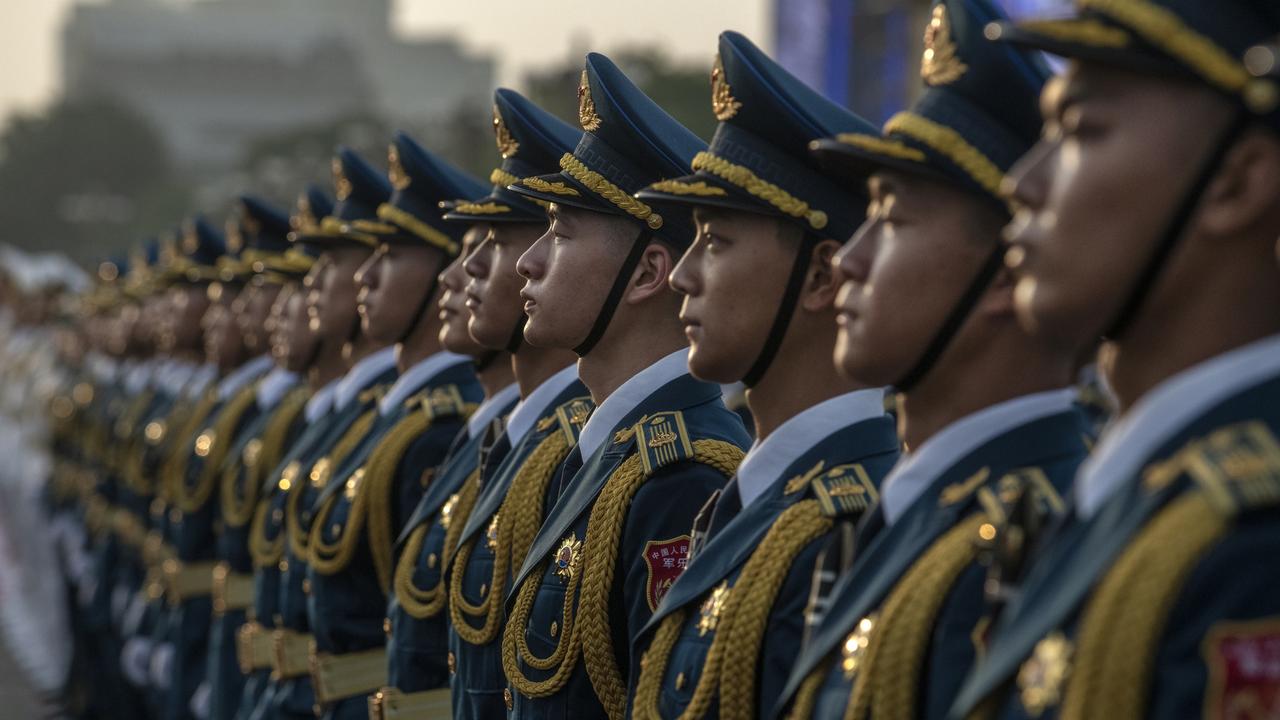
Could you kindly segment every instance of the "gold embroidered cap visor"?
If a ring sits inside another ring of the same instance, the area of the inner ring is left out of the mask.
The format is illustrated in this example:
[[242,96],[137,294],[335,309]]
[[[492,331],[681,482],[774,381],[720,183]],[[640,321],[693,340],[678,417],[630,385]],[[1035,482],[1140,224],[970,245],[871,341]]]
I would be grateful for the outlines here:
[[[334,216],[329,216],[322,219],[317,227],[291,234],[290,238],[291,242],[308,244],[318,247],[331,246],[341,244],[355,244],[375,248],[383,241],[379,236],[367,229],[360,230],[355,225],[356,220],[346,221]],[[366,220],[370,222],[377,222],[373,220]]]
[[1063,57],[1116,66],[1140,72],[1193,79],[1203,82],[1236,100],[1255,115],[1270,116],[1271,125],[1280,126],[1280,87],[1274,79],[1257,78],[1251,73],[1247,59],[1251,47],[1273,41],[1280,32],[1280,7],[1241,0],[1224,0],[1208,3],[1198,0],[1077,0],[1078,17],[994,23],[984,29],[988,39],[1043,51]]

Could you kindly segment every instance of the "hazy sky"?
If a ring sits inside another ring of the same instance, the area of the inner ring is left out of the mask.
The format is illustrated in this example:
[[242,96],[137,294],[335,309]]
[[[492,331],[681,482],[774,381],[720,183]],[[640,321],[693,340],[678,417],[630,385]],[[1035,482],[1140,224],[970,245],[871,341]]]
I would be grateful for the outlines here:
[[[457,34],[469,48],[492,53],[499,59],[498,81],[503,84],[518,84],[524,67],[562,60],[571,50],[610,49],[626,45],[658,43],[684,58],[711,60],[718,31],[735,28],[769,48],[768,22],[771,0],[396,0],[396,26],[407,35]],[[17,109],[36,107],[58,92],[58,42],[62,20],[75,2],[100,2],[104,0],[0,0],[0,17],[8,31],[0,48],[0,103],[0,118]]]

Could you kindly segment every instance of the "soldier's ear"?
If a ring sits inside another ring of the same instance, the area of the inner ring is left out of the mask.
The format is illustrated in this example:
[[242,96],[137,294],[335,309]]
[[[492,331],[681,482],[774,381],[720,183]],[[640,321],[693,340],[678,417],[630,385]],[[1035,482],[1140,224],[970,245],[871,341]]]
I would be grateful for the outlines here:
[[1221,170],[1210,184],[1203,198],[1198,224],[1211,242],[1218,243],[1255,237],[1264,232],[1272,240],[1280,233],[1280,136],[1267,129],[1256,127],[1245,132],[1224,159]]
[[842,246],[840,242],[830,239],[824,239],[812,246],[810,262],[801,298],[801,307],[810,312],[821,312],[834,308],[834,301],[842,281],[836,276],[833,259]]
[[1014,303],[1014,289],[1016,285],[1016,281],[1007,269],[1002,267],[994,277],[976,308],[976,312],[985,317],[996,319],[1006,319],[1011,322],[1016,322]]

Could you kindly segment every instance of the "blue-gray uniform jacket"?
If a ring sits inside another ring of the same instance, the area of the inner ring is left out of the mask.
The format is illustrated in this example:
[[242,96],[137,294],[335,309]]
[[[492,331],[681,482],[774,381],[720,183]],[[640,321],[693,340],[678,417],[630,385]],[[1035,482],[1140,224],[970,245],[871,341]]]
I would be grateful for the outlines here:
[[[311,638],[307,614],[306,543],[313,515],[312,506],[321,489],[315,485],[326,480],[334,462],[341,463],[341,459],[329,455],[367,413],[376,413],[377,395],[395,380],[396,372],[393,368],[372,379],[345,407],[332,409],[317,424],[323,426],[316,437],[306,438],[310,427],[299,440],[301,446],[305,438],[311,442],[283,464],[264,484],[288,484],[287,491],[273,493],[270,520],[280,522],[280,527],[266,533],[270,537],[282,539],[283,554],[275,577],[263,577],[264,583],[275,581],[276,604],[273,611],[273,633],[278,636],[277,645],[286,649],[281,655],[294,655],[280,673],[277,668],[252,717],[277,718],[315,718],[315,702],[307,659]],[[255,597],[259,590],[258,579],[255,572]]]
[[508,619],[503,638],[503,662],[511,685],[508,705],[519,718],[600,718],[625,712],[625,685],[631,669],[630,645],[685,565],[694,515],[734,472],[749,439],[739,417],[723,405],[720,388],[684,374],[658,388],[616,424],[599,448],[585,459],[575,448],[562,470],[563,489],[515,579],[507,603]]
[[779,717],[789,705],[796,717],[842,717],[856,686],[873,696],[864,714],[888,707],[918,718],[944,718],[976,653],[976,638],[988,609],[984,593],[987,570],[977,556],[979,539],[989,539],[1012,511],[1008,506],[1024,492],[1049,512],[1062,510],[1060,496],[1087,453],[1087,420],[1074,407],[1022,423],[979,445],[939,473],[894,523],[885,527],[883,511],[878,507],[862,522],[855,541],[859,549],[852,566],[832,590],[830,610],[804,645],[774,713]]
[[[842,522],[855,522],[878,496],[879,483],[898,459],[899,444],[893,418],[883,415],[833,429],[788,466],[759,497],[742,510],[735,485],[725,490],[725,501],[703,512],[708,515],[706,536],[700,537],[688,570],[679,577],[637,639],[631,656],[645,660],[632,666],[631,699],[634,717],[678,717],[687,711],[700,682],[707,685],[698,695],[703,717],[718,717],[722,701],[753,717],[773,707],[800,648],[817,555]],[[767,612],[754,625],[745,619],[726,633],[717,632],[734,592],[753,598]],[[719,643],[720,664],[707,663],[712,644]]]
[[[555,479],[593,407],[585,385],[575,380],[537,412],[538,423],[523,435],[498,466],[482,474],[479,495],[462,528],[441,588],[448,592],[448,641],[454,718],[479,720],[504,714],[506,681],[501,662],[501,633],[503,625],[505,591],[528,550],[529,543],[554,504],[558,490]],[[540,476],[532,472],[520,475],[528,459],[545,443],[538,460],[546,469]],[[504,564],[494,566],[498,552],[504,553]],[[511,516],[506,525],[499,525],[503,512]],[[522,487],[512,489],[518,475]],[[517,520],[524,525],[522,533],[515,526]],[[442,630],[446,623],[443,617],[439,623]]]
[[447,457],[397,538],[393,587],[387,606],[388,629],[387,648],[388,686],[405,693],[413,693],[445,687],[449,680],[446,658],[443,572],[445,533],[452,523],[464,521],[453,512],[458,504],[457,497],[468,481],[474,483],[482,468],[497,466],[507,450],[499,445],[501,419],[507,416],[516,402],[514,398],[498,410],[493,421],[473,434],[464,426],[459,432]]
[[[294,387],[274,405],[261,412],[239,432],[227,455],[217,493],[220,529],[216,539],[216,556],[219,562],[214,590],[214,613],[209,642],[208,679],[210,686],[209,719],[214,720],[233,720],[246,693],[257,696],[265,682],[269,667],[260,660],[256,665],[248,646],[242,658],[237,639],[250,617],[248,611],[252,603],[253,562],[249,546],[250,523],[257,508],[264,476],[300,430],[303,406],[310,393],[306,387]],[[265,450],[264,443],[276,446]],[[245,631],[252,635],[256,628]]]
[[1280,706],[1280,569],[1280,525],[1276,517],[1280,492],[1280,377],[1272,376],[1229,393],[1162,441],[1088,520],[1071,513],[1047,542],[1025,578],[1021,591],[998,618],[986,656],[968,678],[952,710],[952,717],[1050,718],[1057,717],[1273,717]]
[[334,657],[332,669],[320,678],[346,675],[346,687],[331,688],[323,684],[315,688],[325,718],[367,718],[367,695],[383,686],[383,677],[365,687],[350,679],[365,672],[338,663],[372,650],[358,661],[365,668],[372,664],[385,673],[386,610],[392,570],[392,544],[430,483],[431,478],[469,414],[484,395],[469,359],[449,366],[423,382],[403,404],[378,417],[364,442],[343,461],[343,466],[313,504],[314,528],[308,543],[308,617],[318,653]]

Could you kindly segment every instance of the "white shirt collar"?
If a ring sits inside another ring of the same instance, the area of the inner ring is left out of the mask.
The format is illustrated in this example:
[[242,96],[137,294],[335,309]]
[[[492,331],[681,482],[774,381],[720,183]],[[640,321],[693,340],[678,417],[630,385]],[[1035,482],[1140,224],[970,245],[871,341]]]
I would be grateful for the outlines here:
[[182,394],[186,397],[195,397],[204,391],[206,387],[216,379],[217,375],[217,368],[214,364],[206,363],[197,367],[192,373],[182,390]]
[[636,374],[625,382],[596,408],[580,432],[578,446],[584,460],[592,456],[616,430],[615,426],[635,408],[657,389],[688,373],[688,359],[689,348],[685,347],[672,353]]
[[339,380],[335,390],[333,401],[335,409],[342,410],[377,377],[395,365],[395,345],[390,345],[375,352],[355,363],[347,373]]
[[314,393],[305,405],[304,414],[307,423],[313,423],[333,408],[333,401],[337,386],[341,378],[330,381]]
[[258,387],[257,394],[257,404],[259,409],[264,412],[273,409],[281,400],[287,392],[297,385],[300,379],[297,373],[281,367],[275,367],[263,378]]
[[422,360],[409,368],[399,377],[379,403],[379,413],[384,416],[388,415],[438,374],[453,366],[471,359],[467,356],[442,350]]
[[952,423],[926,441],[912,453],[904,454],[882,483],[881,504],[887,525],[891,525],[906,512],[926,488],[957,461],[987,442],[1017,427],[1051,415],[1069,410],[1075,398],[1074,389],[1060,389],[1026,395],[989,406]]
[[271,368],[273,361],[269,355],[261,355],[245,363],[222,379],[218,386],[218,395],[220,400],[225,402],[247,385],[265,373]]
[[506,429],[506,433],[511,446],[515,447],[540,417],[546,413],[549,404],[556,398],[570,385],[578,379],[577,363],[571,363],[538,386],[515,406],[509,416]]
[[137,395],[143,391],[147,386],[151,374],[151,370],[148,364],[144,362],[138,362],[131,364],[126,374],[124,383],[127,391],[132,395]]
[[1091,517],[1113,493],[1137,474],[1151,454],[1186,426],[1215,405],[1246,388],[1280,374],[1280,335],[1274,335],[1227,352],[1193,366],[1167,379],[1149,391],[1106,430],[1092,455],[1083,463],[1076,477],[1075,487],[1077,515],[1085,520]]
[[475,438],[484,432],[485,427],[498,416],[500,412],[519,397],[519,388],[517,383],[513,382],[484,400],[468,420],[467,429],[469,438]]
[[853,391],[831,398],[804,410],[787,420],[764,439],[756,441],[743,459],[737,471],[737,486],[743,508],[768,490],[770,486],[783,480],[782,475],[787,468],[816,445],[837,430],[884,415],[884,389],[876,388]]

